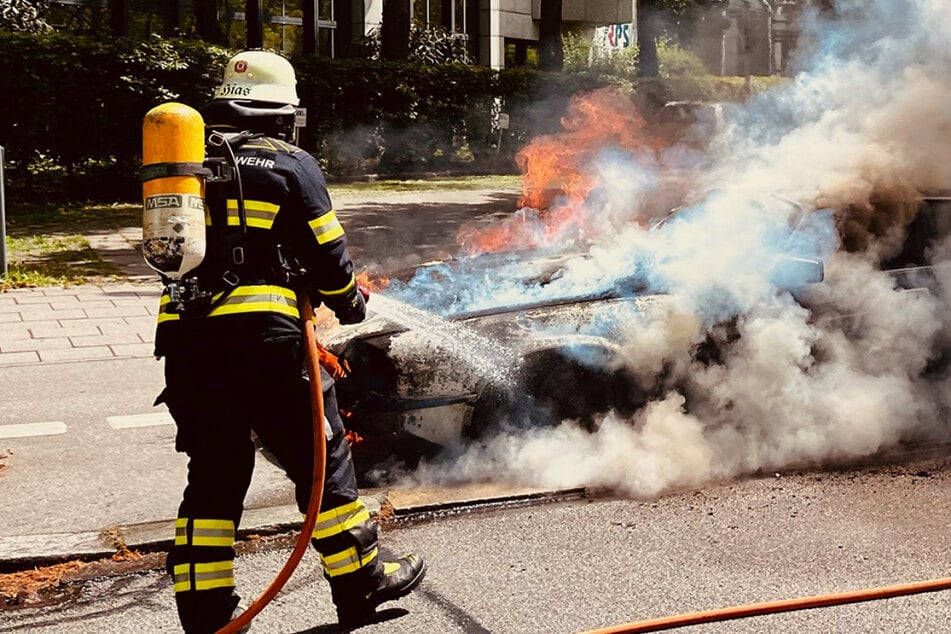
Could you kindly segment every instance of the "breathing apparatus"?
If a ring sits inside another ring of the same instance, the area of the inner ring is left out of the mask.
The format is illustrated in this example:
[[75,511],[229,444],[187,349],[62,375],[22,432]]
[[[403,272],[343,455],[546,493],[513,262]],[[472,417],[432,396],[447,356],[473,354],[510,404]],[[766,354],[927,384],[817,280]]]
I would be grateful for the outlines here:
[[[147,264],[160,274],[167,288],[172,312],[180,312],[185,303],[200,295],[196,280],[185,277],[204,260],[206,245],[205,183],[216,176],[205,160],[205,128],[203,119],[198,111],[184,104],[169,102],[155,107],[146,114],[143,123],[143,168],[140,175],[143,185],[143,255]],[[218,171],[219,179],[226,180],[237,174],[237,169],[222,169]]]
[[[263,51],[245,51],[235,56],[228,62],[221,85],[215,91],[214,100],[202,110],[215,123],[208,137],[203,114],[185,104],[170,102],[157,106],[146,114],[143,123],[143,255],[148,265],[160,274],[168,292],[167,312],[175,314],[208,314],[241,280],[233,271],[226,271],[221,280],[212,280],[213,289],[200,288],[198,278],[189,275],[204,261],[206,246],[206,225],[205,184],[211,182],[233,182],[242,234],[248,233],[242,183],[234,151],[250,138],[267,135],[293,142],[299,125],[295,74],[290,62],[276,54]],[[238,269],[244,262],[243,248],[239,244],[231,254],[232,264]]]

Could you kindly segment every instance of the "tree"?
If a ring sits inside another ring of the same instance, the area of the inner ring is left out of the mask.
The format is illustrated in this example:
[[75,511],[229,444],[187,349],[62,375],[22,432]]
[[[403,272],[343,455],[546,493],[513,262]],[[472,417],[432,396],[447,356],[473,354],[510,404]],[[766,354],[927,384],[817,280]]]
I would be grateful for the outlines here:
[[659,22],[660,0],[637,0],[637,31],[638,53],[637,76],[642,77],[656,77],[659,73],[659,66],[657,52],[656,41],[660,34]]
[[410,16],[409,3],[405,0],[383,0],[382,11],[381,38],[381,57],[385,60],[407,60],[409,55]]
[[637,0],[637,37],[639,50],[638,59],[638,77],[656,77],[659,73],[656,41],[663,34],[665,18],[681,19],[688,18],[690,13],[693,9],[715,6],[722,4],[723,0]]
[[559,71],[563,69],[564,56],[561,31],[562,17],[562,0],[541,0],[540,13],[540,24],[538,62],[539,69],[549,71]]
[[229,43],[227,36],[222,28],[223,24],[218,15],[218,4],[217,0],[193,0],[193,8],[195,16],[195,28],[200,38],[204,41],[214,44],[225,46]]
[[48,2],[44,0],[0,0],[0,30],[12,31],[43,32],[52,30],[52,27],[41,17],[48,7]]

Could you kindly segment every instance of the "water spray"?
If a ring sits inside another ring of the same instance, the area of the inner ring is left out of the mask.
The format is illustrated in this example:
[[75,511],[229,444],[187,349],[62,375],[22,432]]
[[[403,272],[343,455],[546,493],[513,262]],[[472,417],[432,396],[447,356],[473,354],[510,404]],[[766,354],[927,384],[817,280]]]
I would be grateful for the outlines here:
[[463,323],[450,321],[436,314],[401,301],[377,294],[367,309],[386,319],[402,326],[422,337],[429,343],[447,351],[472,369],[479,378],[497,387],[511,386],[519,360],[506,352],[501,343],[477,333]]

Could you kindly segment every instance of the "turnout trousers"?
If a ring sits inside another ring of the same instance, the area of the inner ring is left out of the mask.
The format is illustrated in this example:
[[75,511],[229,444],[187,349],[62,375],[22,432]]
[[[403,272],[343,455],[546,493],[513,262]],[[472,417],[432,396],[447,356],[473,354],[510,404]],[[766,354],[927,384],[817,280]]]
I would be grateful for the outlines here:
[[[256,450],[252,432],[279,463],[294,484],[297,505],[304,514],[310,497],[313,465],[313,440],[310,396],[300,341],[192,348],[165,355],[165,388],[155,403],[165,402],[177,426],[176,450],[188,454],[188,477],[176,523],[175,541],[167,559],[167,569],[173,580],[178,612],[183,629],[190,634],[213,632],[227,624],[239,601],[233,573],[235,533],[240,523],[244,500],[252,476]],[[338,607],[370,586],[383,568],[378,558],[378,529],[359,497],[346,433],[337,408],[332,379],[322,370],[325,412],[326,472],[321,510],[312,539]]]

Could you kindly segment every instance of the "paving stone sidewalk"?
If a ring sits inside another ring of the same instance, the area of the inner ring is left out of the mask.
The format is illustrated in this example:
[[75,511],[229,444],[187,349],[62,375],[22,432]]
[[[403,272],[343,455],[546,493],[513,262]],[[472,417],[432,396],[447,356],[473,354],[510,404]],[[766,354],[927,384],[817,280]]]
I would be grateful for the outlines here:
[[116,266],[122,272],[121,281],[79,286],[12,289],[0,294],[0,367],[115,358],[148,357],[152,355],[157,312],[161,288],[157,276],[142,260],[138,246],[141,239],[141,228],[130,227],[114,232],[102,232],[85,236],[93,249],[105,260]]

